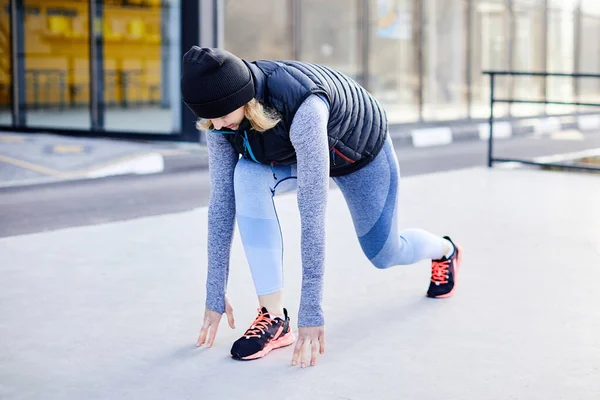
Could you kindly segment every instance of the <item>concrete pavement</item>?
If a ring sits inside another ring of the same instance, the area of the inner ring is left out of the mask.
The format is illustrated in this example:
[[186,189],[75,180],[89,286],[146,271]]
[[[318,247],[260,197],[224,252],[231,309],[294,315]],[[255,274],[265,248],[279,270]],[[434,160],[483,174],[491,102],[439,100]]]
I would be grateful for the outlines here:
[[[196,349],[194,344],[201,325],[206,269],[206,208],[181,213],[0,239],[0,275],[3,281],[0,308],[0,399],[263,399],[267,396],[282,399],[528,399],[597,399],[600,394],[600,300],[598,260],[600,253],[600,179],[596,174],[477,168],[405,178],[401,189],[402,225],[450,235],[466,249],[459,291],[448,301],[424,298],[429,276],[428,262],[381,271],[369,265],[361,251],[340,192],[332,189],[328,209],[328,248],[324,298],[327,349],[315,368],[302,369],[290,367],[292,348],[281,349],[258,361],[243,363],[228,358],[229,347],[255,317],[255,298],[248,268],[237,232],[233,245],[229,292],[235,312],[237,328],[232,330],[222,323],[214,349]],[[276,199],[286,244],[285,259],[286,302],[295,326],[301,278],[299,220],[294,194]]]

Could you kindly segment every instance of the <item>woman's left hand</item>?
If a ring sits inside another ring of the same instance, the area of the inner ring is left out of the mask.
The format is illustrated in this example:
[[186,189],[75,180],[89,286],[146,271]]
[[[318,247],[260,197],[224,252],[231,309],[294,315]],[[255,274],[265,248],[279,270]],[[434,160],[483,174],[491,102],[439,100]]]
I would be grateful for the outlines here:
[[306,368],[307,361],[310,354],[310,365],[312,366],[316,365],[316,359],[318,354],[324,354],[325,349],[324,326],[319,326],[315,327],[300,327],[298,330],[298,337],[293,355],[292,365],[295,366],[298,364],[298,360],[300,359],[302,368]]

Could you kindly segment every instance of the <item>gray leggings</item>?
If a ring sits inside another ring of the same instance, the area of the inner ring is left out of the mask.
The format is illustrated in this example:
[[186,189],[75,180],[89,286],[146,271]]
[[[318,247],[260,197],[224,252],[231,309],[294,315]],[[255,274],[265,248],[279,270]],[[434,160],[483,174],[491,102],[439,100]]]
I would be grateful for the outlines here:
[[[444,253],[444,239],[421,229],[411,229],[399,230],[397,221],[398,207],[399,166],[389,135],[383,149],[370,164],[351,174],[333,178],[343,194],[353,220],[354,227],[364,254],[376,268],[386,268],[396,265],[412,264],[424,259],[437,259]],[[288,192],[296,189],[296,166],[274,166],[274,171],[270,167],[241,158],[236,166],[234,180],[237,222],[247,258],[249,263],[257,294],[264,295],[276,292],[283,288],[282,263],[283,257],[282,236],[273,199],[276,194]]]

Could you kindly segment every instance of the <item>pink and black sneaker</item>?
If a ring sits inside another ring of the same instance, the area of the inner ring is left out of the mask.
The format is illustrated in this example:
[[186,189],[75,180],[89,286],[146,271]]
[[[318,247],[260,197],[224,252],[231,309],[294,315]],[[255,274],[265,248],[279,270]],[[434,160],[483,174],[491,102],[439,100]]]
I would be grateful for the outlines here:
[[234,342],[231,351],[231,356],[237,360],[252,360],[264,357],[272,350],[290,345],[294,343],[295,337],[290,327],[290,320],[286,309],[284,309],[284,319],[277,317],[271,317],[266,308],[263,307],[250,327],[241,338]]
[[454,247],[454,251],[450,258],[442,257],[441,259],[432,261],[432,272],[431,281],[427,292],[427,296],[433,298],[447,298],[452,296],[456,288],[457,280],[462,258],[462,248],[456,244],[447,236],[443,237],[451,242]]

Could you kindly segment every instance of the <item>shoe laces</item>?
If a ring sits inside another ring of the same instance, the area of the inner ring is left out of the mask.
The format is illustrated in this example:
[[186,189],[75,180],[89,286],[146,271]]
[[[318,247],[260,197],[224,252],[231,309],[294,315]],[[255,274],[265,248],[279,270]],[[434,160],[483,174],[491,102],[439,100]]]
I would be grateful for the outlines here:
[[270,316],[259,309],[259,313],[249,329],[248,329],[244,335],[248,338],[253,337],[260,338],[265,332],[269,327],[272,324],[273,320]]
[[432,274],[431,281],[437,285],[448,283],[449,274],[450,260],[438,260],[432,262]]

